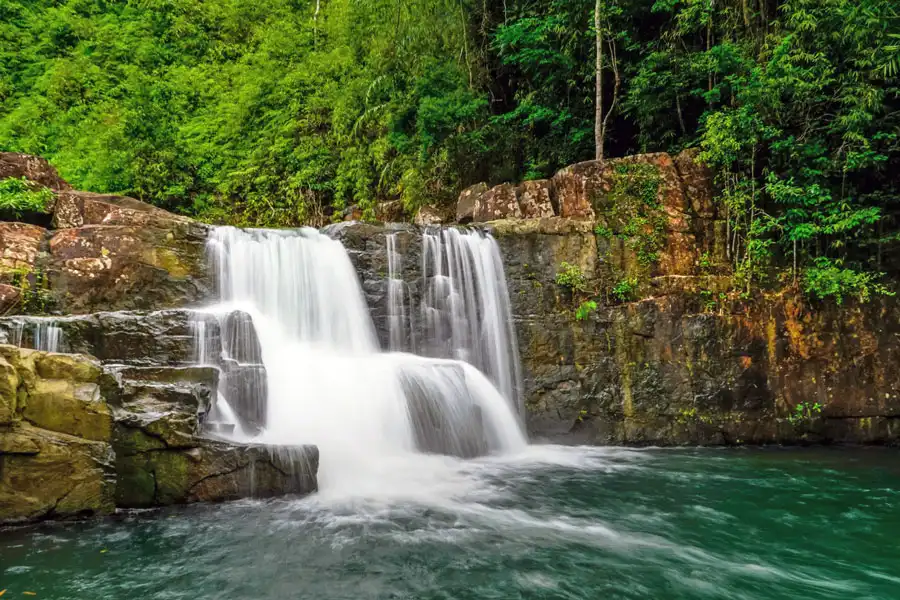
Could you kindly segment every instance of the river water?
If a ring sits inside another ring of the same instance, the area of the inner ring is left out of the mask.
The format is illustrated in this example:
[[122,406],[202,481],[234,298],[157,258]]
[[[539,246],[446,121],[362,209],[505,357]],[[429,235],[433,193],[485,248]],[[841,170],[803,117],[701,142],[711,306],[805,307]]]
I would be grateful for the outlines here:
[[327,489],[310,497],[125,513],[111,519],[0,530],[0,588],[13,598],[81,599],[417,599],[551,599],[896,600],[900,595],[900,462],[896,451],[871,449],[801,449],[639,450],[534,446],[517,456],[469,461],[425,456],[390,465],[353,485]]

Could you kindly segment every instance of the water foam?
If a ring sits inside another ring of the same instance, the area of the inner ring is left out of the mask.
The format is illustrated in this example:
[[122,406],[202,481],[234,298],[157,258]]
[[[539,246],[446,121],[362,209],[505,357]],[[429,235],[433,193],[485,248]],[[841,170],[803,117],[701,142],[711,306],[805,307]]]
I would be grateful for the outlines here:
[[[265,427],[252,441],[281,445],[315,443],[321,450],[320,487],[324,490],[352,489],[354,496],[388,489],[396,496],[426,483],[408,474],[442,463],[447,457],[425,457],[422,452],[468,456],[517,452],[527,447],[525,437],[507,398],[473,365],[460,360],[381,352],[356,273],[343,245],[313,229],[282,231],[217,228],[211,232],[208,247],[218,281],[220,304],[209,309],[221,318],[237,309],[249,315],[258,338],[267,385]],[[227,389],[222,401],[240,415],[240,398],[230,397]],[[423,477],[436,484],[431,474]]]

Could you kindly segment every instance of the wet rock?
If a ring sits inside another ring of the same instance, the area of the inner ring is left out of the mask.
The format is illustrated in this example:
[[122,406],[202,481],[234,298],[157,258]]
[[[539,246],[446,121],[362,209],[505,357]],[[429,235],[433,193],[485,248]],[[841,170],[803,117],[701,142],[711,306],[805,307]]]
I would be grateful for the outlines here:
[[10,152],[0,152],[0,179],[15,178],[24,178],[54,190],[68,190],[72,187],[61,178],[55,168],[50,165],[48,161],[40,157],[25,154]]
[[221,324],[222,346],[227,356],[239,363],[262,364],[261,348],[251,316],[244,311],[234,311],[224,317]]
[[224,392],[235,413],[241,419],[243,427],[253,432],[260,431],[266,422],[268,389],[265,366],[261,364],[254,365],[242,364],[232,360],[226,360],[224,368]]
[[[401,382],[408,404],[408,409],[418,451],[469,458],[485,455],[488,451],[480,407],[468,395],[463,368],[455,365],[425,365],[406,367],[401,374]],[[449,388],[455,392],[449,397],[444,393]]]
[[[157,365],[175,366],[192,364],[195,358],[194,319],[203,319],[206,324],[206,330],[214,345],[220,345],[218,320],[213,315],[198,315],[186,309],[148,312],[112,312],[62,317],[46,318],[61,330],[69,352],[90,355],[102,361],[150,366]],[[15,339],[15,333],[22,325],[39,319],[23,317],[0,317],[0,333],[8,340]]]
[[473,212],[473,221],[479,223],[487,222],[501,219],[518,218],[523,217],[515,187],[510,184],[502,184],[486,191],[476,197]]

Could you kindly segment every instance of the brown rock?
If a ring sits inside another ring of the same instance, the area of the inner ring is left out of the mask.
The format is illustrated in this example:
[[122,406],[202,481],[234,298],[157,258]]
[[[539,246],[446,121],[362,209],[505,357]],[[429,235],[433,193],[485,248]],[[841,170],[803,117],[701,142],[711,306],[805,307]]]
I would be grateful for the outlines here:
[[376,206],[375,213],[376,220],[383,223],[403,222],[405,213],[402,201],[398,200],[380,203]]
[[53,296],[70,314],[102,310],[155,309],[186,306],[203,298],[208,292],[204,252],[206,237],[206,229],[195,224],[170,221],[168,229],[136,225],[106,226],[88,226],[57,231],[49,242],[50,258],[47,269]]
[[441,211],[437,207],[427,205],[420,208],[415,217],[414,221],[417,226],[424,227],[432,225],[441,225],[444,221],[444,217]]
[[456,219],[458,223],[463,224],[471,223],[474,219],[476,205],[481,196],[489,190],[485,183],[478,183],[463,190],[460,195],[457,203],[456,214]]
[[0,314],[9,314],[15,312],[15,309],[21,301],[21,293],[18,287],[3,283],[0,283]]
[[55,168],[50,165],[48,161],[40,157],[25,154],[9,152],[0,152],[0,179],[15,178],[24,178],[54,190],[68,190],[72,187],[61,178]]
[[529,219],[553,217],[556,213],[553,203],[554,197],[553,183],[549,180],[535,180],[523,182],[518,189],[518,194],[519,202],[523,218]]
[[79,227],[86,225],[121,225],[144,226],[168,228],[177,223],[190,223],[190,218],[177,215],[129,197],[97,194],[79,191],[67,191],[59,194],[55,206],[53,218],[53,227],[59,229]]
[[27,273],[32,272],[40,250],[41,244],[47,231],[40,227],[23,223],[0,223],[0,248],[2,248],[2,255],[0,255],[0,280],[10,281],[11,271],[17,271]]
[[699,149],[685,149],[674,158],[675,166],[681,178],[683,191],[692,209],[697,216],[709,219],[715,219],[718,214],[713,199],[715,191],[713,174],[709,167],[698,161]]
[[586,161],[562,169],[553,176],[552,181],[556,194],[560,217],[594,220],[595,216],[593,205],[595,196],[605,191],[604,171],[606,166],[600,161]]
[[477,197],[474,208],[473,217],[473,222],[486,222],[503,219],[516,218],[521,218],[522,214],[515,187],[510,184],[501,184],[485,192]]

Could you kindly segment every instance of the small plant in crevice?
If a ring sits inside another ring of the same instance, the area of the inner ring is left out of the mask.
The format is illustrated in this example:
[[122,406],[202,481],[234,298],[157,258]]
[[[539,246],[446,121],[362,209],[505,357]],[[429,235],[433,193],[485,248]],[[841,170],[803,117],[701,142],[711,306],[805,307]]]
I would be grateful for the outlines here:
[[796,425],[812,421],[821,415],[824,407],[819,402],[811,403],[801,402],[796,405],[792,414],[788,416],[788,420],[792,425]]
[[564,287],[575,293],[585,293],[587,290],[587,281],[585,276],[580,267],[564,261],[560,265],[560,269],[557,273],[556,278],[557,285]]
[[619,280],[612,289],[611,293],[619,302],[627,302],[636,298],[639,285],[638,279],[634,277]]
[[[46,314],[51,310],[52,298],[49,287],[49,279],[44,271],[39,269],[31,270],[24,268],[18,268],[7,272],[10,277],[10,284],[18,289],[20,296],[17,308],[22,314]],[[16,304],[9,309],[16,308]]]
[[704,311],[709,312],[713,312],[723,307],[728,299],[728,295],[724,292],[720,292],[717,294],[711,290],[704,289],[699,292],[700,300]]
[[585,320],[593,313],[597,310],[598,306],[597,302],[593,300],[588,300],[581,303],[577,309],[575,315],[576,320],[581,321]]

